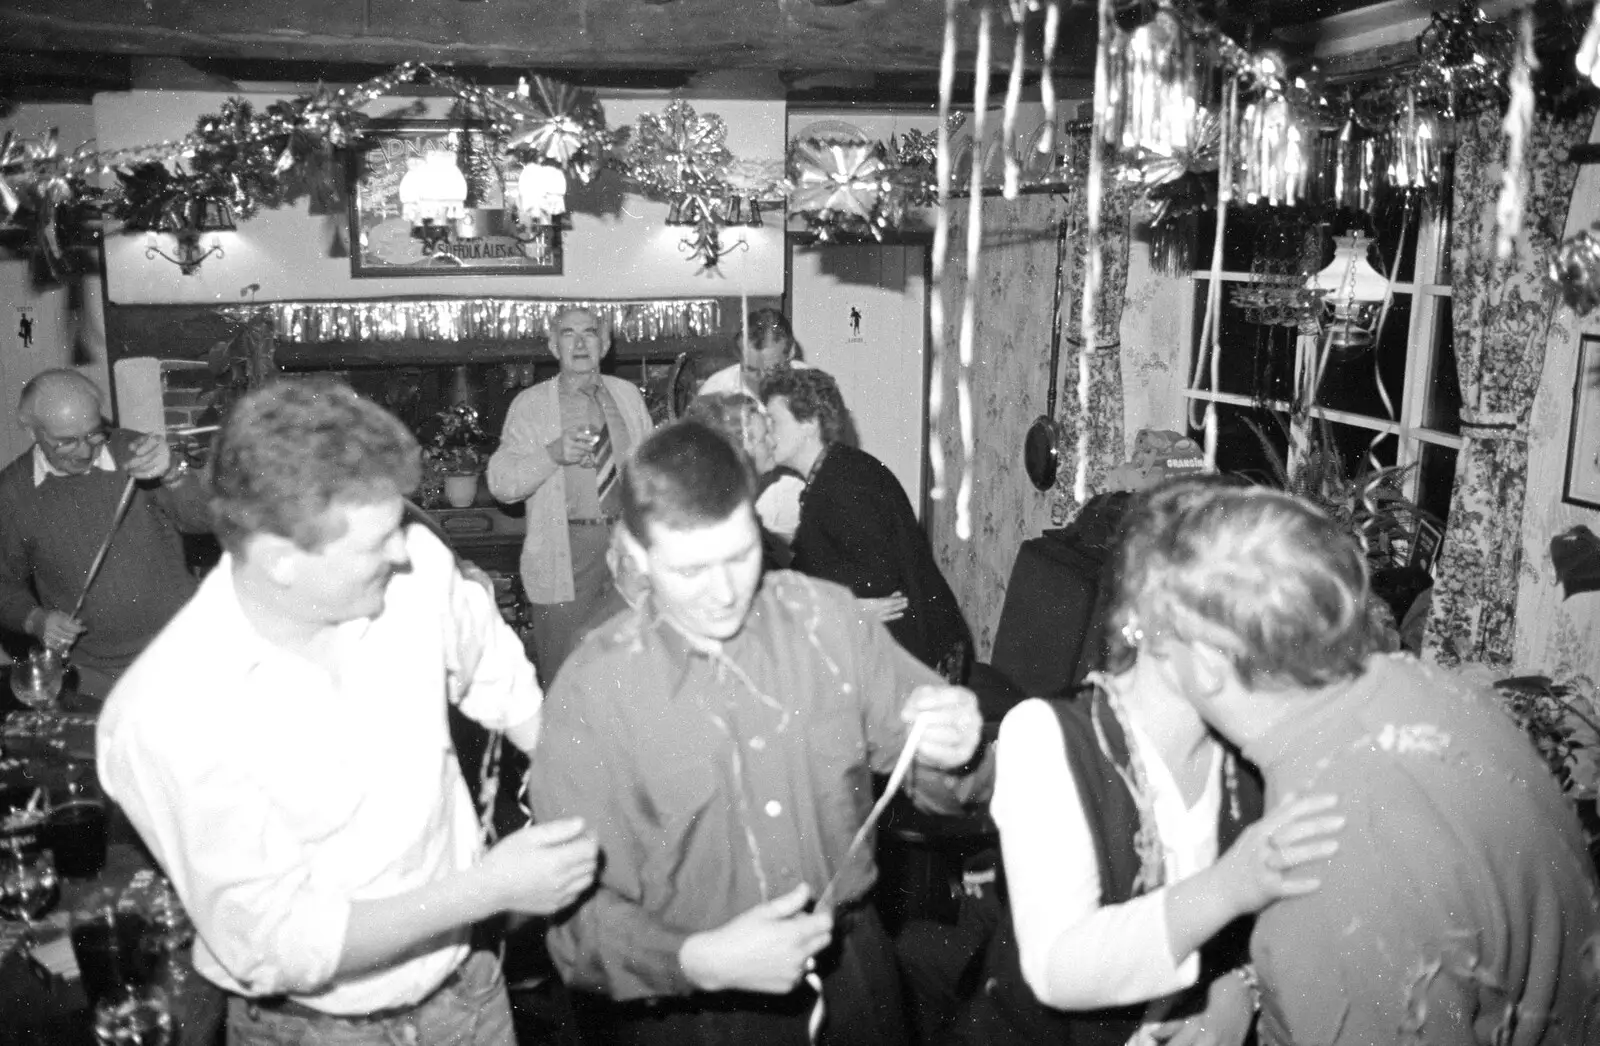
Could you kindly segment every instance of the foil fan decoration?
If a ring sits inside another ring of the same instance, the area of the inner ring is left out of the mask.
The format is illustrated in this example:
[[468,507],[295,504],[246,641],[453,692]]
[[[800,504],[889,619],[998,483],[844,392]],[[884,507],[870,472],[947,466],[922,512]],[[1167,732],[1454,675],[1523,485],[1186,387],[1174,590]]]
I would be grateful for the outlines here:
[[790,151],[791,210],[802,217],[811,233],[821,242],[877,239],[900,219],[906,203],[881,142],[808,138],[793,141]]

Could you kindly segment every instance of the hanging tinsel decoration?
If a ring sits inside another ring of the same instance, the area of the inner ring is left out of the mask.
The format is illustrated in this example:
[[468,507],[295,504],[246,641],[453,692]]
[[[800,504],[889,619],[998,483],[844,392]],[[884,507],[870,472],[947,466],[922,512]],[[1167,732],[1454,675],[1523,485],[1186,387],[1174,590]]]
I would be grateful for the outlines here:
[[1312,177],[1308,192],[1312,203],[1370,213],[1376,204],[1376,177],[1378,169],[1377,141],[1358,120],[1352,109],[1340,121],[1317,136],[1312,145]]
[[616,335],[629,341],[706,336],[720,330],[720,309],[716,299],[566,302],[551,300],[477,298],[473,299],[291,302],[231,307],[223,312],[236,318],[269,317],[278,342],[303,344],[413,340],[441,342],[488,340],[517,341],[546,338],[558,312],[575,304],[595,311]]
[[1130,32],[1115,30],[1109,44],[1106,73],[1106,96],[1098,106],[1103,140],[1111,155],[1131,170],[1133,180],[1144,181],[1141,171],[1148,162],[1158,161],[1169,167],[1175,162],[1186,169],[1205,133],[1206,105],[1215,94],[1218,54],[1208,41],[1190,32],[1171,8],[1162,5],[1151,19]]
[[1448,156],[1454,145],[1453,123],[1443,118],[1439,110],[1424,103],[1419,104],[1416,88],[1406,90],[1406,100],[1402,112],[1386,133],[1381,153],[1385,160],[1384,179],[1388,186],[1401,191],[1434,189],[1440,185],[1444,176]]
[[1290,100],[1286,87],[1286,71],[1282,58],[1270,52],[1258,55],[1247,76],[1253,83],[1254,98],[1244,106],[1236,138],[1240,145],[1232,174],[1235,192],[1246,204],[1263,203],[1273,206],[1294,206],[1304,199],[1309,175],[1310,128],[1304,111]]

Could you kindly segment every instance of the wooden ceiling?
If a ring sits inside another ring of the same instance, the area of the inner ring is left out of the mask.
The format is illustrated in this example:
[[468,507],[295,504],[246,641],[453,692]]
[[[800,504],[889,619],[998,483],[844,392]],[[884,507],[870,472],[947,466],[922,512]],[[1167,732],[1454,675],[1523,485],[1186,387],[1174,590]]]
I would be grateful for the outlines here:
[[[586,70],[591,82],[674,87],[693,70],[740,68],[784,73],[790,101],[825,100],[829,92],[866,101],[927,103],[935,92],[942,40],[944,3],[934,0],[382,0],[6,0],[0,7],[0,95],[45,97],[135,86],[141,60],[177,57],[224,80],[352,80],[408,59],[451,65],[489,81],[532,69],[567,75]],[[1210,14],[1245,43],[1264,44],[1277,32],[1306,39],[1305,25],[1357,8],[1400,5],[1415,10],[1455,5],[1450,0],[1207,0]],[[1054,67],[1062,80],[1089,82],[1094,67],[1094,4],[1081,0],[1066,7]],[[961,0],[960,68],[972,69],[976,43],[976,6]],[[1029,17],[1027,37],[1031,68],[1036,68],[1042,49],[1042,14]],[[1009,63],[1011,30],[1001,26],[994,47],[995,68],[1003,73]]]

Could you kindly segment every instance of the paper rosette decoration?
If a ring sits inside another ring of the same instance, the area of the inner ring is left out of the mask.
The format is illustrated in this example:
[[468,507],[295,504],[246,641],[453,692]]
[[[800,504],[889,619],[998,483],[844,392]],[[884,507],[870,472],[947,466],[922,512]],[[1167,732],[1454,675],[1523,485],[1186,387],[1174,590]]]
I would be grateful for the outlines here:
[[853,140],[799,139],[792,144],[790,154],[791,210],[801,215],[819,239],[880,237],[883,229],[896,222],[903,207],[903,196],[896,177],[896,170],[888,161],[881,143]]

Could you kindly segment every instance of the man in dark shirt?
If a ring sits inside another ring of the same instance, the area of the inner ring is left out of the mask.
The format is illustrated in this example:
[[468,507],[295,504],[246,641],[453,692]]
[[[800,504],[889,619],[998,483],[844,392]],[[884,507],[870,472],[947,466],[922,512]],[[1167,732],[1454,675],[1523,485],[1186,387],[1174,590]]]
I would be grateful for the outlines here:
[[913,797],[933,809],[955,810],[987,777],[972,771],[981,722],[972,692],[947,685],[898,646],[879,623],[863,619],[849,591],[785,571],[762,576],[760,529],[753,510],[754,477],[729,441],[701,425],[680,422],[646,439],[624,475],[625,548],[650,586],[645,600],[588,637],[568,659],[547,700],[546,736],[529,780],[533,810],[540,819],[582,815],[598,832],[605,858],[597,892],[550,932],[551,955],[570,984],[620,1001],[616,1038],[639,1043],[805,1043],[816,994],[800,980],[814,968],[825,988],[824,1043],[896,1043],[906,1036],[892,952],[867,896],[876,876],[870,845],[850,846],[872,803],[871,774],[889,772],[919,717],[924,720],[909,781]]
[[[52,648],[67,651],[78,670],[78,698],[102,700],[118,677],[193,593],[196,583],[186,567],[180,532],[206,532],[210,527],[205,487],[158,434],[144,435],[106,425],[98,387],[75,371],[59,369],[40,373],[24,386],[18,404],[18,422],[32,434],[35,445],[0,471],[0,628],[29,635]],[[100,570],[75,612],[97,550],[115,524],[116,530]],[[137,484],[119,525],[114,523],[117,507],[128,482]]]
[[1367,607],[1371,595],[1363,555],[1349,532],[1309,505],[1277,492],[1187,481],[1160,489],[1134,510],[1125,541],[1116,621],[1138,654],[1193,703],[1202,716],[1262,769],[1270,809],[1289,794],[1335,793],[1347,822],[1336,855],[1301,867],[1322,884],[1317,892],[1273,905],[1257,919],[1251,949],[1262,992],[1261,1042],[1269,1046],[1445,1046],[1494,1043],[1506,1046],[1577,1046],[1600,1042],[1600,895],[1575,813],[1525,735],[1484,694],[1443,670],[1379,650]]

